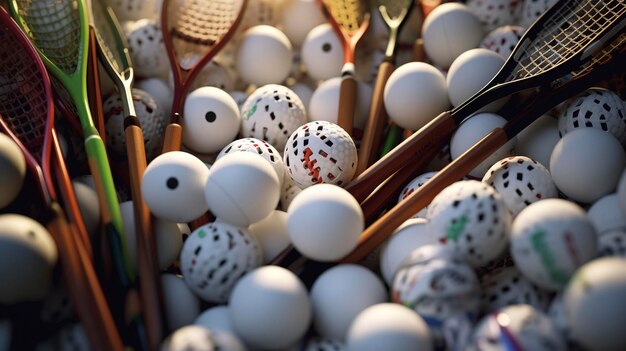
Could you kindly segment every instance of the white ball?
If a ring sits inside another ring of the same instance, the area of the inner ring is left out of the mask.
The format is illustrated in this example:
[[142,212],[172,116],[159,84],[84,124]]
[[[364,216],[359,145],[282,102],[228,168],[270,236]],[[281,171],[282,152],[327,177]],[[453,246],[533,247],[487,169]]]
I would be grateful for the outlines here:
[[277,266],[266,266],[257,269],[244,276],[235,287],[229,302],[229,307],[234,328],[238,335],[252,347],[266,349],[283,349],[293,344],[305,334],[310,324],[312,316],[311,303],[305,287],[295,274],[285,269]]
[[192,292],[190,288],[180,276],[172,274],[162,274],[160,279],[163,296],[163,304],[165,311],[167,326],[169,330],[174,330],[190,324],[193,322],[200,312],[200,301]]
[[158,78],[149,78],[145,79],[141,79],[134,83],[134,87],[138,89],[142,90],[146,92],[152,96],[156,102],[158,107],[162,112],[164,116],[169,116],[171,109],[173,96],[172,91],[166,82]]
[[441,244],[451,247],[460,254],[462,258],[476,268],[483,266],[499,258],[506,250],[508,243],[508,233],[511,222],[511,216],[501,196],[489,185],[473,180],[464,180],[452,184],[439,193],[430,204],[427,214],[430,229]]
[[298,187],[288,175],[284,177],[283,185],[281,191],[280,207],[283,211],[287,211],[289,207],[295,196],[299,194],[302,190],[299,186]]
[[[398,199],[398,203],[400,203],[423,185],[434,176],[438,173],[436,172],[427,172],[422,174],[415,178],[409,183],[404,187],[400,194]],[[412,218],[425,218],[428,206],[426,206],[415,214]]]
[[[451,138],[450,147],[450,153],[453,160],[457,158],[494,129],[502,127],[507,123],[506,119],[498,115],[491,113],[480,113],[470,117],[461,123]],[[515,143],[515,139],[513,139],[495,151],[468,174],[474,177],[482,178],[491,166],[498,161],[508,156]]]
[[241,120],[238,106],[234,100],[229,94],[222,90],[214,87],[203,87],[193,91],[187,96],[184,106],[183,143],[192,150],[203,153],[212,153],[217,152],[237,137]]
[[558,130],[558,123],[556,119],[548,115],[543,115],[520,132],[517,136],[517,143],[515,149],[516,154],[526,156],[535,160],[545,166],[549,166],[551,153],[560,138]]
[[527,278],[540,287],[551,291],[555,291],[565,286],[571,276],[577,268],[595,257],[597,252],[596,233],[584,210],[574,203],[560,199],[547,199],[532,204],[520,212],[513,222],[511,229],[511,253],[517,267]]
[[[205,65],[194,79],[189,88],[189,92],[195,90],[201,87],[209,86],[218,88],[225,91],[233,91],[235,84],[235,78],[233,73],[224,65],[215,60],[211,60]],[[173,75],[170,73],[170,80],[173,85]]]
[[126,33],[126,37],[128,42],[128,46],[136,76],[146,78],[166,78],[170,70],[169,60],[163,40],[160,22],[152,19],[142,19],[132,24]]
[[228,306],[224,305],[220,305],[213,307],[209,308],[204,311],[198,316],[194,322],[195,325],[199,325],[208,329],[218,332],[235,333],[230,313]]
[[[341,80],[340,76],[326,80],[316,88],[311,97],[308,108],[310,121],[326,121],[337,124],[338,110]],[[354,115],[354,125],[355,133],[359,130],[363,130],[368,117],[371,99],[373,91],[371,87],[367,84],[357,80],[357,97]]]
[[503,267],[489,272],[481,277],[482,295],[482,313],[490,313],[513,304],[528,304],[541,311],[545,311],[550,300],[550,294],[544,290],[539,288],[523,276],[516,267]]
[[209,171],[203,162],[194,156],[185,152],[175,151],[163,154],[154,159],[147,167],[142,179],[142,193],[144,200],[154,215],[163,219],[178,223],[183,222],[189,222],[199,217],[206,212],[208,208],[203,191]]
[[295,47],[301,46],[307,35],[312,29],[326,21],[318,4],[313,0],[291,0],[293,1],[288,1],[283,10],[280,23],[282,24],[283,31],[290,41]]
[[559,0],[535,0],[533,1],[524,1],[520,20],[520,25],[527,28],[539,17],[547,10],[555,4]]
[[339,187],[328,184],[320,184],[305,189],[295,197],[288,209],[288,217],[287,222],[289,234],[293,246],[305,256],[320,261],[330,261],[337,260],[346,255],[356,247],[360,235],[364,228],[364,220],[363,213],[358,203],[350,193]]
[[420,247],[427,245],[436,243],[436,240],[428,228],[427,221],[421,217],[415,219],[411,219],[402,224],[383,245],[380,257],[380,270],[385,281],[389,286],[392,282],[395,274],[403,261],[411,252]]
[[275,171],[278,178],[282,183],[284,175],[284,166],[281,153],[275,148],[267,142],[253,138],[242,138],[234,141],[224,147],[217,156],[216,161],[228,154],[235,152],[250,152],[262,156],[265,160],[269,162],[272,167]]
[[601,198],[594,203],[587,211],[587,215],[591,222],[597,234],[601,235],[606,232],[618,230],[626,230],[626,218],[621,209],[618,196],[616,193],[612,193]]
[[339,39],[330,24],[326,23],[319,25],[311,30],[306,37],[305,41],[303,42],[301,51],[302,59],[308,75],[315,80],[326,80],[331,78],[340,76],[343,65],[343,47]]
[[370,307],[361,312],[354,320],[349,330],[346,343],[347,351],[378,351],[382,350],[407,351],[430,351],[434,349],[430,332],[425,322],[418,314],[406,307],[398,304],[388,303],[382,303]]
[[53,270],[57,262],[58,256],[57,246],[50,233],[41,224],[30,218],[16,214],[1,214],[0,219],[0,264],[5,268],[0,273],[0,279],[3,283],[0,287],[0,304],[12,304],[43,299],[49,291],[53,275]]
[[244,227],[261,220],[271,213],[277,206],[280,195],[280,182],[272,166],[260,156],[252,153],[244,152],[238,152],[224,156],[214,163],[210,171],[205,188],[205,198],[211,212],[224,221],[239,226]]
[[626,216],[626,169],[623,170],[621,174],[619,182],[618,181],[617,192],[621,209],[624,215]]
[[505,25],[506,26],[499,27],[489,32],[481,42],[480,47],[493,51],[499,54],[504,58],[508,58],[524,33],[525,29],[519,26]]
[[[496,74],[504,63],[504,58],[500,55],[487,49],[478,48],[469,50],[463,53],[456,58],[450,67],[447,76],[447,85],[450,101],[455,107],[460,105],[471,97],[485,86]],[[492,112],[496,111],[506,103],[509,98],[502,98],[487,105],[479,110],[485,112]]]
[[567,321],[572,330],[572,336],[583,348],[591,350],[621,350],[626,343],[626,336],[623,327],[626,323],[626,301],[624,297],[626,293],[626,258],[601,258],[593,261],[581,267],[577,272],[566,289],[564,295],[564,302],[567,313]]
[[626,165],[626,153],[618,140],[610,134],[594,128],[580,128],[567,133],[555,146],[550,159],[550,171],[554,181],[560,191],[573,200],[584,203],[592,203],[601,197],[615,191],[622,171]]
[[153,19],[157,17],[155,0],[111,0],[106,2],[114,11],[119,21],[135,21],[147,18]]
[[17,144],[10,138],[4,134],[0,134],[0,184],[2,184],[2,191],[0,191],[0,209],[4,208],[13,202],[18,196],[22,188],[26,174],[26,164],[24,156]]
[[313,338],[308,341],[303,351],[345,351],[345,347],[344,343],[336,340],[327,339],[319,338]]
[[186,351],[190,350],[197,351],[213,351],[217,349],[217,346],[215,342],[213,333],[208,329],[193,325],[183,326],[176,330],[164,340],[159,351]]
[[598,257],[613,256],[618,256],[626,259],[626,230],[621,229],[619,230],[613,230],[605,232],[598,237]]
[[313,94],[313,88],[308,84],[303,82],[299,82],[289,86],[290,89],[299,97],[302,102],[304,107],[305,107],[305,111],[308,111],[310,101]]
[[478,17],[485,30],[490,31],[500,26],[509,24],[516,23],[521,13],[523,1],[497,0],[468,0],[467,3],[468,8]]
[[78,203],[79,209],[85,225],[88,234],[93,237],[98,233],[100,222],[100,205],[97,193],[93,188],[78,181],[73,180],[72,183],[75,195]]
[[346,185],[352,178],[356,170],[357,150],[353,140],[348,133],[336,124],[324,121],[314,121],[306,124],[296,130],[290,137],[285,147],[283,155],[284,163],[287,169],[287,174],[297,186],[303,189],[315,184],[326,183],[341,186]]
[[267,25],[259,25],[249,29],[244,33],[238,48],[236,56],[236,70],[242,80],[250,84],[263,85],[283,82],[288,76],[291,70],[292,54],[292,47],[287,36],[278,29]]
[[251,234],[258,240],[263,253],[264,263],[267,264],[285,249],[289,246],[290,242],[287,226],[287,213],[279,210],[274,210],[264,219],[251,225],[248,229]]
[[329,269],[317,278],[311,289],[311,300],[313,308],[314,324],[316,329],[320,336],[327,338],[341,341],[345,340],[349,327],[356,316],[368,307],[388,301],[385,287],[378,277],[369,270],[361,266],[353,264],[342,264]]
[[470,10],[467,6],[459,3],[447,3],[440,6],[436,7],[430,14],[424,22],[422,32],[424,43],[424,49],[429,58],[437,65],[444,68],[449,67],[456,58],[461,54],[466,51],[477,47],[485,34],[482,26],[479,20]]
[[398,67],[390,76],[384,90],[384,104],[389,117],[402,128],[413,130],[418,130],[450,107],[445,77],[438,69],[428,64],[420,62],[411,62]]

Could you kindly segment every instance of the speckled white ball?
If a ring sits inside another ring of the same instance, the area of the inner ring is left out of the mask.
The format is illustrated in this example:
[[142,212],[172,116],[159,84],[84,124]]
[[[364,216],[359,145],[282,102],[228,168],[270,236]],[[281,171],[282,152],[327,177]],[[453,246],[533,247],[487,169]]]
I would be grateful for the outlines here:
[[173,95],[171,89],[166,82],[161,79],[157,78],[148,78],[139,80],[134,83],[134,87],[141,90],[145,91],[153,97],[157,104],[158,108],[162,111],[163,115],[168,116],[171,110],[172,101]]
[[582,346],[591,350],[620,350],[626,342],[626,335],[622,327],[626,321],[626,302],[623,297],[626,292],[626,258],[602,258],[590,262],[579,269],[564,292],[564,301],[568,324],[571,328],[573,338]]
[[264,263],[267,264],[288,247],[290,242],[287,226],[287,213],[283,211],[274,210],[265,218],[260,221],[253,224],[248,228],[249,232],[258,240],[263,253]]
[[382,281],[372,272],[366,268],[355,264],[342,264],[334,267],[326,271],[316,279],[311,289],[311,300],[313,308],[314,325],[320,336],[341,341],[345,340],[346,335],[352,322],[357,315],[368,307],[387,301],[387,293]]
[[282,85],[270,84],[256,89],[246,100],[241,109],[242,122],[241,125],[241,135],[244,137],[250,137],[266,141],[278,150],[282,151],[290,135],[298,128],[307,122],[307,115],[304,105],[298,96],[290,89]]
[[303,43],[301,51],[302,60],[308,75],[315,80],[326,80],[331,78],[340,76],[343,65],[343,46],[329,23],[325,23],[317,26],[308,33]]
[[300,47],[306,39],[305,38],[311,30],[317,26],[326,22],[326,21],[318,4],[313,0],[293,0],[291,1],[287,1],[282,12],[280,22],[282,25],[283,31],[290,41],[295,47]]
[[3,184],[3,188],[0,194],[0,210],[13,202],[18,196],[22,188],[26,175],[26,164],[24,156],[20,149],[14,141],[4,134],[0,134],[0,184]]
[[533,284],[521,274],[517,268],[513,267],[504,267],[493,270],[484,275],[481,279],[482,292],[481,297],[482,305],[481,309],[483,313],[490,313],[513,304],[528,304],[541,311],[546,311],[550,298],[549,293]]
[[193,322],[200,312],[200,301],[196,295],[192,292],[191,288],[180,276],[172,274],[162,274],[160,278],[163,300],[164,312],[167,317],[166,322],[168,330],[174,330],[180,328]]
[[239,226],[244,227],[261,220],[271,213],[278,203],[281,189],[279,180],[272,166],[262,157],[257,154],[246,152],[237,152],[226,155],[215,162],[211,168],[205,187],[205,198],[211,212],[217,217],[226,222]]
[[461,257],[476,268],[483,266],[499,258],[506,250],[508,243],[508,233],[511,222],[511,216],[501,196],[489,185],[473,180],[464,180],[452,184],[439,193],[430,204],[427,214],[430,229],[441,244],[451,247],[460,253]]
[[496,52],[506,59],[512,52],[514,48],[525,31],[524,27],[509,25],[504,25],[506,26],[499,27],[489,32],[481,42],[480,47]]
[[213,351],[217,349],[217,346],[213,340],[214,336],[211,330],[199,326],[191,325],[182,326],[167,337],[163,342],[160,349],[162,351]]
[[477,16],[486,31],[491,31],[500,26],[515,23],[517,22],[521,14],[523,1],[512,0],[468,0],[467,3],[468,8]]
[[[420,175],[415,178],[403,188],[400,194],[398,199],[398,203],[400,203],[418,189],[434,176],[438,173],[434,171],[430,171],[432,172],[427,172]],[[426,207],[417,212],[412,218],[425,218],[428,206]]]
[[160,23],[153,19],[146,19],[139,20],[131,25],[126,32],[129,52],[132,60],[136,76],[144,78],[166,78],[170,70],[169,60],[163,40]]
[[522,7],[522,11],[520,21],[520,25],[527,28],[538,18],[547,10],[555,4],[559,0],[533,0],[531,1],[524,1]]
[[598,254],[599,257],[612,256],[618,256],[626,259],[626,229],[619,229],[617,230],[611,230],[603,233],[599,236],[597,240]]
[[547,290],[555,291],[565,286],[571,276],[577,268],[595,257],[597,251],[596,234],[594,229],[584,210],[574,203],[560,199],[547,199],[532,204],[520,212],[513,222],[511,230],[511,253],[517,267],[524,275],[535,284]]
[[313,338],[307,342],[306,347],[305,345],[304,351],[345,351],[345,343],[335,340],[320,338]]
[[559,190],[572,200],[584,203],[592,203],[601,197],[616,190],[622,171],[626,165],[626,154],[621,144],[613,135],[594,128],[579,128],[568,133],[556,144],[550,159],[550,171],[554,181]]
[[264,266],[253,271],[242,278],[235,287],[229,301],[229,308],[234,328],[239,336],[252,347],[264,349],[283,349],[293,344],[303,336],[311,323],[312,315],[311,303],[306,288],[296,275],[286,269],[276,266]]
[[418,130],[451,106],[448,97],[448,90],[445,76],[437,68],[422,62],[411,62],[398,67],[390,76],[385,86],[383,98],[386,110],[390,118],[403,129]]
[[236,56],[236,70],[242,80],[250,84],[263,85],[283,82],[288,76],[291,70],[292,52],[292,47],[286,35],[278,29],[274,27],[266,25],[259,25],[248,29],[243,35],[240,42]]
[[346,185],[352,178],[356,169],[357,153],[356,146],[349,134],[336,124],[324,121],[314,121],[306,124],[296,130],[290,137],[284,149],[283,160],[287,171],[286,175],[290,177],[296,185],[303,189],[315,184],[326,183],[341,186]]
[[618,230],[626,230],[626,218],[621,209],[618,196],[616,193],[612,193],[601,198],[594,203],[587,211],[587,215],[591,222],[597,234],[601,235],[606,232]]
[[517,141],[514,152],[518,155],[523,155],[535,160],[545,166],[549,166],[550,162],[550,157],[553,149],[560,139],[557,119],[548,115],[543,115],[520,132],[517,136]]
[[158,15],[156,11],[156,0],[111,0],[106,2],[114,11],[119,21],[135,21],[147,18],[157,18]]
[[305,189],[296,196],[289,207],[287,222],[289,234],[293,246],[305,256],[320,261],[330,261],[337,260],[346,255],[356,247],[360,235],[364,228],[364,220],[363,213],[358,203],[350,193],[340,187],[329,184],[320,184]]
[[[450,66],[446,79],[449,98],[453,106],[459,106],[484,87],[493,78],[503,65],[505,60],[502,56],[490,50],[481,48],[469,50],[458,56]],[[506,103],[507,99],[500,99],[485,106],[481,111],[496,111]]]
[[482,26],[479,20],[466,5],[458,3],[447,3],[439,6],[433,10],[424,22],[422,29],[422,34],[424,41],[424,50],[433,63],[441,67],[448,68],[460,54],[466,51],[477,47],[485,34]]
[[193,91],[188,95],[184,105],[183,142],[186,146],[195,151],[203,153],[212,153],[220,151],[221,149],[236,138],[240,127],[241,119],[238,106],[232,97],[227,93],[219,88],[211,87],[202,87]]
[[262,156],[274,169],[278,178],[282,182],[284,174],[284,166],[281,153],[275,148],[267,142],[254,138],[243,138],[241,139],[237,139],[226,146],[221,150],[216,159],[217,160],[228,154],[236,152],[250,152]]
[[227,302],[234,286],[240,278],[260,265],[262,261],[262,252],[256,239],[246,230],[221,222],[214,222],[202,226],[193,231],[185,242],[180,255],[180,261],[181,271],[186,282],[195,294],[207,302],[223,303]]
[[141,187],[144,200],[151,211],[157,217],[177,223],[184,222],[190,222],[206,212],[208,208],[203,192],[209,171],[205,164],[196,157],[185,152],[173,151],[161,155],[154,159],[147,167],[142,179]]
[[370,307],[361,312],[354,320],[349,330],[346,342],[347,351],[378,351],[383,350],[406,351],[413,351],[417,350],[430,351],[434,349],[430,332],[422,317],[407,307],[392,303],[382,303]]

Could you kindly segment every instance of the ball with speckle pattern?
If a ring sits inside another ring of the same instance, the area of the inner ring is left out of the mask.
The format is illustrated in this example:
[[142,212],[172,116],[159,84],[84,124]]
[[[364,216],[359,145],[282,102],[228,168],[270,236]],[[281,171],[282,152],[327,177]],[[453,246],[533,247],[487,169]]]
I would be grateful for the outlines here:
[[217,349],[213,339],[213,332],[210,330],[199,326],[189,325],[180,328],[176,330],[163,341],[160,350],[163,351],[213,351]]
[[[434,171],[430,171],[432,172],[427,172],[420,175],[415,178],[403,188],[400,194],[398,199],[398,203],[400,203],[418,189],[425,183],[438,173]],[[425,218],[428,206],[421,210],[416,213],[412,218]]]
[[611,230],[599,235],[598,240],[598,254],[600,257],[611,256],[618,256],[626,259],[626,230],[620,229],[622,230]]
[[135,71],[138,77],[147,78],[167,78],[170,68],[169,62],[161,30],[160,23],[152,19],[142,19],[132,24],[127,30],[126,34],[129,50]]
[[505,59],[509,57],[518,42],[525,31],[524,27],[507,25],[505,26],[499,27],[489,32],[481,42],[480,47],[493,51],[499,54]]
[[468,8],[476,15],[486,31],[491,31],[498,27],[509,24],[516,23],[520,17],[523,3],[523,1],[511,0],[468,0],[467,3]]
[[217,156],[216,161],[228,154],[235,152],[249,152],[257,154],[263,157],[267,161],[269,162],[276,172],[278,179],[282,182],[284,174],[284,166],[281,153],[269,143],[255,138],[241,138],[243,139],[238,139],[232,142],[223,148]]
[[319,338],[315,338],[308,341],[303,351],[345,351],[345,344],[342,342],[336,340]]
[[531,1],[524,1],[522,7],[522,11],[519,23],[523,27],[527,28],[539,17],[547,10],[555,4],[559,0],[533,0]]
[[481,295],[481,309],[483,313],[490,313],[513,304],[528,304],[541,311],[546,311],[550,298],[549,293],[538,287],[523,276],[516,267],[506,267],[498,268],[485,274],[481,279],[482,294]]

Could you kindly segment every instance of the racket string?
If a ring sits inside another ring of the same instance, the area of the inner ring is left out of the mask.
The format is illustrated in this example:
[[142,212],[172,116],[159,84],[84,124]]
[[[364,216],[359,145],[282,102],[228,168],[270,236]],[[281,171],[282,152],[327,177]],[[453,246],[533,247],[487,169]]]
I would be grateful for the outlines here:
[[358,31],[365,18],[365,14],[369,11],[367,1],[359,0],[323,0],[329,10],[331,15],[338,25],[339,24],[350,36]]
[[78,4],[76,0],[57,0],[53,1],[41,0],[16,0],[19,10],[19,16],[25,21],[25,32],[34,42],[38,49],[53,63],[66,73],[71,74],[76,71],[80,53],[80,22],[78,10]]
[[119,50],[114,49],[118,46],[118,35],[112,31],[114,31],[113,26],[106,17],[106,14],[108,10],[103,2],[105,0],[93,0],[92,3],[93,8],[92,15],[95,27],[97,28],[96,35],[99,39],[101,49],[116,72],[121,72],[129,66],[126,58],[121,55]]

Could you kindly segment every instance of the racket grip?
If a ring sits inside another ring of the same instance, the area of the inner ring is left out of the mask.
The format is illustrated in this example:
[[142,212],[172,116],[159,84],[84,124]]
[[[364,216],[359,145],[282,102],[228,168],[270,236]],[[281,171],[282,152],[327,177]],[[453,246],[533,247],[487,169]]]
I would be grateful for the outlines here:
[[357,176],[365,170],[370,165],[376,161],[377,151],[379,148],[382,140],[384,127],[387,116],[383,99],[385,85],[389,77],[395,68],[394,64],[388,61],[385,61],[380,64],[370,107],[369,115],[359,149],[357,166],[355,176]]
[[338,114],[338,125],[346,131],[349,135],[353,136],[353,126],[354,114],[356,99],[357,84],[352,74],[350,73],[345,73],[341,81]]
[[179,151],[182,143],[182,117],[179,113],[174,113],[171,117],[170,122],[166,128],[165,133],[164,142],[162,150],[162,153],[173,151]]

